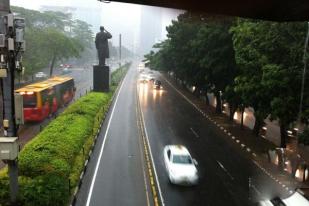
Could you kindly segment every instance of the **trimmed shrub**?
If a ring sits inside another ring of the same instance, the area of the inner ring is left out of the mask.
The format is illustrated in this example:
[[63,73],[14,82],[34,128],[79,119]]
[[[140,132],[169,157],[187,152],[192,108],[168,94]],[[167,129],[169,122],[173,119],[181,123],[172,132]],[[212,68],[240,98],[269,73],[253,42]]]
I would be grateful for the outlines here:
[[126,73],[129,68],[131,64],[132,63],[128,63],[118,69],[112,73],[111,83],[111,87],[112,86],[118,85],[118,84]]
[[[69,180],[76,157],[79,154],[88,138],[93,138],[93,126],[98,113],[102,107],[107,109],[111,95],[100,93],[89,93],[88,95],[81,98],[73,104],[55,120],[48,125],[38,136],[25,146],[19,157],[19,161],[20,175],[32,178],[24,188],[23,198],[26,205],[63,205],[68,202],[70,187]],[[74,172],[80,173],[80,169]]]

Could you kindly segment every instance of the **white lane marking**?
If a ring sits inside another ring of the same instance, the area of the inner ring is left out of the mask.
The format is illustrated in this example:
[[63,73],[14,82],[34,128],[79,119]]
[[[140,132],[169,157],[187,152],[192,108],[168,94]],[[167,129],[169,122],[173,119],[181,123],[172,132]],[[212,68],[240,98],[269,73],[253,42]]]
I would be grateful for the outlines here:
[[252,184],[250,185],[253,190],[260,196],[263,194],[257,189],[255,185]]
[[199,136],[196,132],[191,126],[190,129],[194,135],[198,138]]
[[92,180],[89,193],[88,194],[86,205],[87,206],[89,206],[91,200],[93,189],[97,174],[98,170],[101,160],[105,144],[107,137],[107,135],[109,131],[111,120],[112,120],[115,109],[116,106],[118,102],[119,94],[121,93],[122,89],[123,86],[125,81],[122,81],[122,83],[117,95],[115,102],[115,105],[114,103],[110,118],[109,119],[107,127],[105,132],[103,141],[99,155],[99,157],[96,165],[94,174]]
[[[173,88],[185,99],[193,106],[199,111],[201,110],[191,101],[183,94],[176,88],[164,77],[163,77],[168,84]],[[239,143],[241,142],[238,140],[233,136],[232,135],[232,139],[236,139],[236,142]],[[221,126],[220,125],[220,124],[217,124],[217,126],[220,126],[220,129],[222,130],[225,129]],[[209,120],[213,121],[216,124],[216,122],[209,117]],[[254,153],[251,154],[255,157],[258,156]],[[259,166],[259,167],[263,169],[265,173],[265,169]],[[240,146],[244,147],[245,145],[243,144]]]
[[173,86],[175,85],[173,85],[163,76],[161,77],[173,88],[185,99],[196,109],[199,111],[201,110],[189,99],[176,88]]
[[158,188],[161,201],[162,205],[163,206],[165,206],[164,200],[162,194],[160,184],[156,170],[156,167],[155,166],[153,157],[148,136],[147,128],[146,128],[143,112],[141,108],[140,107],[142,119],[144,130],[145,128],[145,133],[147,144],[150,154],[150,156],[152,164],[154,171],[155,177],[157,184]]
[[216,161],[218,164],[224,171],[233,181],[234,179],[234,178],[227,170],[220,161],[216,160]]
[[[141,136],[143,135],[139,134],[140,138],[139,139],[140,157],[143,170],[144,182],[145,189],[146,193],[147,206],[150,206],[149,191],[147,181],[146,166],[146,161],[144,155],[142,151],[143,151],[142,140],[141,141]],[[136,97],[136,101],[139,101],[138,97],[137,99]],[[136,115],[138,115],[137,112],[136,110]],[[139,109],[138,107],[137,109]]]

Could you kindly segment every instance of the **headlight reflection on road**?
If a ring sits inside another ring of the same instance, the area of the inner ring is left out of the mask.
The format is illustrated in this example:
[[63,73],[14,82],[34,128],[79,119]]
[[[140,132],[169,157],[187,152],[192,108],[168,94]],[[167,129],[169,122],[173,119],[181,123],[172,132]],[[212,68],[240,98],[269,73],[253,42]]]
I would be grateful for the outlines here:
[[147,105],[148,91],[149,90],[148,87],[148,83],[140,83],[139,86],[139,97],[141,98],[142,102],[141,101],[142,105]]
[[163,92],[163,90],[162,89],[158,90],[157,89],[153,89],[153,99],[155,100],[158,95],[161,99]]
[[304,168],[298,168],[296,171],[295,176],[299,181],[303,181],[308,179],[308,169],[304,170]]

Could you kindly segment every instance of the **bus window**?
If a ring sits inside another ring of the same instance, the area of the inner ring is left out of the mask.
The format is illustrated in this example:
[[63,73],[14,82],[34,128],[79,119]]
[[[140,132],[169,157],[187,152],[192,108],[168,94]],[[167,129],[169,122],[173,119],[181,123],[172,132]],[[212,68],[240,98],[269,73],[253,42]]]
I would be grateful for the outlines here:
[[37,106],[37,102],[36,95],[35,93],[31,94],[24,94],[23,97],[23,102],[24,108],[33,108]]
[[54,94],[54,89],[52,88],[48,88],[46,89],[41,91],[42,100],[42,104],[45,105],[47,103],[49,103],[49,105],[52,105]]

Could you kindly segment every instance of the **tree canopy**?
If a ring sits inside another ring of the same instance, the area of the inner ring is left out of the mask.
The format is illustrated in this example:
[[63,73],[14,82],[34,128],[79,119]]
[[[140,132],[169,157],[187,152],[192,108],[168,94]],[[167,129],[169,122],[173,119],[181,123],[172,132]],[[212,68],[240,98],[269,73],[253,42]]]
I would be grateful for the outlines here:
[[50,11],[41,12],[18,7],[11,7],[14,13],[19,16],[25,18],[26,24],[26,32],[25,36],[27,47],[23,60],[26,68],[26,74],[31,74],[44,68],[49,67],[50,69],[50,75],[52,75],[55,64],[59,61],[66,59],[80,57],[85,58],[90,56],[85,55],[84,51],[89,53],[93,49],[93,33],[89,24],[80,20],[73,20],[71,15],[60,12]]
[[[216,96],[217,102],[216,112],[221,113],[221,98],[229,103],[231,120],[237,108],[243,111],[244,107],[253,107],[256,120],[254,130],[257,135],[264,123],[264,119],[268,117],[272,120],[278,120],[281,133],[281,146],[285,148],[286,130],[297,121],[300,98],[301,81],[303,68],[304,44],[308,25],[304,22],[284,23],[240,19],[227,17],[202,15],[186,12],[178,17],[167,29],[168,35],[166,40],[154,46],[154,50],[145,56],[146,65],[153,69],[164,71],[173,72],[176,76],[187,84],[212,93]],[[302,120],[308,124],[309,114],[309,88],[309,84],[305,84],[304,101]],[[308,56],[306,52],[305,59]]]

